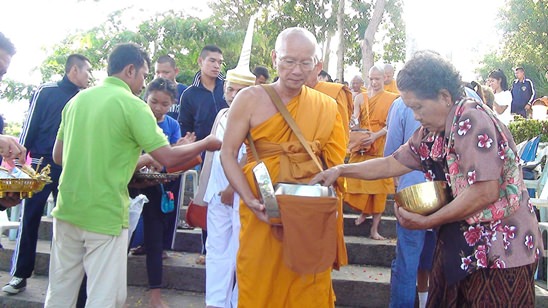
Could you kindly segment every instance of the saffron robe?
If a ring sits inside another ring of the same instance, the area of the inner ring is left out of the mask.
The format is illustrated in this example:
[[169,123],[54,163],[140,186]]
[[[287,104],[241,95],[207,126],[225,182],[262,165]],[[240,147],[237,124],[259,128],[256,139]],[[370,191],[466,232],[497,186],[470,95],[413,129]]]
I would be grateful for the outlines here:
[[353,104],[352,94],[349,88],[342,84],[336,83],[319,81],[314,88],[314,89],[331,97],[337,102],[339,112],[342,118],[343,123],[346,133],[345,146],[348,144],[349,136],[348,137],[349,127],[349,122],[352,115],[354,107]]
[[[352,207],[365,213],[369,214],[382,213],[385,205],[384,202],[375,204],[372,208],[366,208],[366,202],[369,195],[394,193],[394,186],[392,178],[375,180],[362,180],[347,178],[347,188],[344,200]],[[389,109],[391,105],[398,95],[390,92],[382,91],[369,99],[367,95],[364,95],[364,101],[360,107],[360,128],[368,129],[375,133],[385,127]],[[377,139],[374,143],[375,153],[368,153],[362,154],[356,153],[352,153],[348,163],[355,163],[379,157],[383,157],[384,146],[386,139],[386,135]]]
[[[282,255],[282,242],[274,237],[269,224],[259,220],[251,210],[242,201],[240,208],[241,229],[240,234],[240,246],[237,258],[237,277],[239,285],[239,295],[238,306],[242,308],[254,307],[334,307],[335,298],[331,280],[331,269],[312,275],[300,275],[290,270],[284,263]],[[286,106],[307,140],[315,151],[320,156],[328,168],[344,162],[345,149],[340,142],[345,133],[337,107],[332,98],[310,88],[303,86],[299,95],[291,100]],[[308,155],[279,112],[249,131],[258,151],[259,159],[264,162],[274,183],[276,183],[280,174],[280,157],[283,151],[281,144],[293,143],[293,148],[298,147],[303,148],[298,152]],[[248,163],[244,166],[243,171],[254,194],[258,197],[252,169],[257,163],[248,145],[247,150]],[[294,181],[308,184],[312,176]],[[338,242],[344,243],[344,237],[339,237]],[[319,172],[315,166],[312,175]]]
[[398,88],[397,89],[397,84],[395,79],[391,79],[393,80],[389,83],[390,84],[384,85],[384,90],[389,92],[394,93],[399,95],[400,94]]
[[[349,88],[343,84],[319,81],[314,88],[314,89],[329,96],[334,99],[337,103],[339,113],[342,119],[343,127],[345,131],[345,139],[340,144],[345,148],[347,147],[349,140],[349,123],[352,116],[354,107],[353,105],[352,94]],[[344,217],[342,212],[344,193],[346,190],[346,182],[344,178],[339,181],[337,192],[339,195],[339,199],[341,203],[340,207],[341,211],[339,212],[337,217],[338,231],[340,237],[344,238]],[[334,267],[335,269],[348,264],[348,258],[345,244],[344,243],[339,243],[338,248],[337,261]]]

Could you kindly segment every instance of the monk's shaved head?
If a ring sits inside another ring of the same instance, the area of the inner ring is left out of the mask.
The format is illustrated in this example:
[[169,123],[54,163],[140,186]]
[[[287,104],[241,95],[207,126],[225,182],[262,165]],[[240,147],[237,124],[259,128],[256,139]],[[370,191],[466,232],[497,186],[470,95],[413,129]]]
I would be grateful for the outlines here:
[[314,35],[309,31],[303,28],[297,27],[291,27],[293,28],[288,28],[282,31],[278,36],[276,40],[275,47],[276,52],[280,52],[284,49],[286,44],[288,40],[293,39],[299,39],[301,44],[305,45],[310,44],[314,50],[314,56],[316,53],[316,46],[318,46],[317,41]]
[[391,83],[394,78],[394,67],[390,64],[385,64],[384,67],[384,71],[385,79],[384,84],[387,85]]
[[369,71],[369,75],[370,75],[374,72],[379,72],[384,75],[385,73],[384,66],[380,65],[375,65],[371,67]]

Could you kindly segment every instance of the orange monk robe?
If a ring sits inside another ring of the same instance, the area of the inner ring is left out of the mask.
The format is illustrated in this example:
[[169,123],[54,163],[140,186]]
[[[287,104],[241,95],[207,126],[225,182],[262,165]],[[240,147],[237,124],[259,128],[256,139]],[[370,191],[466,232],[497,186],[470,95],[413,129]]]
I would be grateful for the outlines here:
[[[370,181],[347,178],[347,189],[344,200],[352,207],[357,209],[367,214],[374,214],[384,212],[385,202],[377,202],[373,207],[370,201],[367,205],[366,202],[369,195],[394,193],[394,187],[392,178],[375,180]],[[364,101],[360,108],[360,127],[366,129],[376,132],[380,130],[386,126],[386,121],[389,109],[391,105],[398,95],[390,92],[383,91],[370,98],[364,95]],[[382,136],[375,141],[374,146],[377,150],[375,153],[366,153],[362,155],[358,153],[352,153],[348,163],[355,163],[383,156],[384,147],[387,136]]]
[[384,85],[384,90],[390,92],[397,94],[400,94],[398,88],[397,89],[397,84],[395,79],[391,79],[393,80],[389,83],[390,84]]
[[[312,275],[300,275],[290,270],[284,263],[282,255],[282,243],[273,236],[270,225],[260,221],[242,201],[240,208],[241,227],[240,234],[240,245],[237,258],[237,272],[239,292],[238,307],[243,308],[270,307],[334,307],[335,296],[332,288],[331,269]],[[306,140],[319,142],[321,157],[328,167],[340,164],[344,162],[345,148],[339,144],[345,133],[337,107],[331,98],[307,87],[303,87],[299,96],[291,100],[286,106],[302,132]],[[273,151],[269,153],[264,149],[274,148],[281,143],[298,140],[281,115],[278,113],[249,131],[256,145],[261,160],[265,163],[274,182],[277,181],[280,170],[280,155]],[[243,170],[250,186],[256,196],[258,196],[252,172],[256,163],[248,145],[248,161]],[[309,182],[308,177],[300,182]],[[344,237],[337,240],[344,241]]]
[[[345,130],[345,139],[341,140],[341,144],[345,149],[348,145],[349,139],[349,125],[350,119],[353,113],[354,106],[353,105],[352,94],[349,88],[343,84],[319,81],[314,88],[314,89],[327,95],[334,99],[337,103],[339,113],[342,119],[343,127]],[[337,216],[338,232],[340,237],[344,238],[344,218],[342,210],[343,204],[343,195],[346,190],[346,182],[343,178],[339,183],[337,191],[339,195],[340,203],[340,211]],[[338,270],[340,266],[348,265],[348,258],[345,244],[341,242],[338,248],[338,261],[334,268]]]
[[349,122],[351,117],[353,113],[354,106],[353,105],[352,94],[350,90],[347,86],[337,83],[319,81],[314,88],[314,89],[329,96],[334,99],[337,103],[339,112],[342,118],[343,123],[343,127],[345,128],[347,133],[344,142],[344,146],[346,147],[348,143],[349,137],[348,135],[349,131]]

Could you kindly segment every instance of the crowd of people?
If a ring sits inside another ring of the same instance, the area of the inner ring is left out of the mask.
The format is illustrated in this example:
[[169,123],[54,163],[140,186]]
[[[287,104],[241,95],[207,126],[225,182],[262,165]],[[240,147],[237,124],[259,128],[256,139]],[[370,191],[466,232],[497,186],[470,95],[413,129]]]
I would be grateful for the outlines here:
[[[12,263],[11,280],[2,290],[13,295],[25,289],[34,269],[38,228],[48,195],[55,197],[53,233],[45,307],[123,307],[127,298],[128,212],[130,198],[143,193],[149,200],[142,212],[143,236],[133,254],[146,254],[150,307],[167,307],[161,295],[164,252],[173,248],[173,239],[179,219],[177,211],[164,209],[163,200],[168,191],[178,197],[180,182],[129,183],[134,173],[143,167],[162,172],[201,155],[203,163],[193,167],[201,173],[196,202],[207,206],[207,232],[202,229],[203,249],[196,263],[206,265],[206,307],[335,307],[331,273],[349,263],[344,239],[343,202],[360,212],[354,223],[360,226],[371,216],[370,239],[381,241],[386,239],[378,230],[388,195],[424,181],[446,180],[453,198],[448,204],[430,215],[418,215],[395,204],[397,223],[396,257],[392,264],[390,307],[413,307],[418,293],[419,307],[505,306],[534,307],[534,272],[544,250],[536,216],[524,184],[516,146],[507,125],[515,113],[527,117],[536,94],[522,67],[515,68],[516,79],[510,88],[502,70],[492,70],[487,79],[488,88],[475,83],[475,92],[466,86],[454,65],[433,51],[419,51],[396,74],[393,64],[374,65],[367,73],[367,85],[361,75],[353,77],[349,86],[334,81],[323,68],[322,52],[312,32],[298,27],[285,29],[278,36],[271,56],[277,79],[271,84],[268,68],[261,65],[249,70],[253,26],[251,21],[237,66],[222,75],[223,51],[216,45],[205,45],[197,60],[199,69],[189,87],[175,81],[179,70],[172,56],[162,55],[154,62],[155,78],[145,85],[152,61],[142,47],[132,43],[117,44],[108,54],[107,78],[95,86],[88,86],[93,65],[83,54],[68,55],[62,81],[41,85],[33,94],[20,139],[0,134],[0,156],[9,161],[25,161],[28,150],[32,165],[50,163],[53,181],[43,191],[22,202],[22,218]],[[297,273],[288,262],[279,228],[274,229],[254,176],[254,166],[263,162],[274,184],[284,182],[334,186],[337,198],[335,233],[336,251],[328,269],[310,274]],[[16,51],[13,44],[0,32],[0,81]],[[0,201],[0,211],[21,203],[17,195],[7,194]],[[287,118],[292,118],[301,131],[298,137]],[[275,102],[276,95],[286,109],[279,110]],[[323,172],[313,163],[320,160]]]

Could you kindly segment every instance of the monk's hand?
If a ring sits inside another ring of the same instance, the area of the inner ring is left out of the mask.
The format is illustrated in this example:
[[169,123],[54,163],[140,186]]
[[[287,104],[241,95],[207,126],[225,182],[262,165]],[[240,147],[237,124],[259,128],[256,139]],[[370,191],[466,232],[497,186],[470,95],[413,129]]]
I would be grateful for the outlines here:
[[220,149],[222,144],[222,141],[213,135],[209,135],[205,138],[206,144],[206,151],[216,151]]
[[313,185],[316,184],[320,183],[324,186],[329,186],[336,182],[339,177],[340,177],[341,171],[339,167],[340,166],[335,166],[319,173],[315,176],[312,179],[309,184]]
[[362,140],[361,145],[365,147],[365,146],[369,146],[369,145],[373,144],[378,137],[377,133],[373,132],[363,139]]
[[0,154],[7,162],[13,163],[14,159],[18,159],[22,165],[26,160],[26,148],[20,144],[16,138],[12,136],[0,135]]
[[227,186],[225,190],[224,190],[219,193],[221,198],[221,203],[227,206],[233,207],[234,196],[234,192],[233,188],[229,185],[230,186]]
[[407,229],[414,230],[422,230],[431,228],[434,226],[428,225],[428,216],[425,216],[407,211],[407,210],[400,206],[396,203],[394,203],[394,212],[398,221],[400,225]]
[[268,215],[267,215],[265,206],[257,199],[253,199],[251,200],[246,202],[244,201],[245,204],[249,207],[259,220],[260,220],[266,223],[270,223]]

